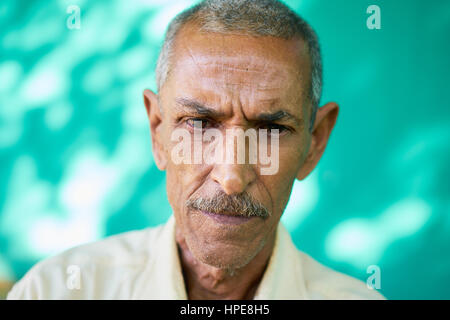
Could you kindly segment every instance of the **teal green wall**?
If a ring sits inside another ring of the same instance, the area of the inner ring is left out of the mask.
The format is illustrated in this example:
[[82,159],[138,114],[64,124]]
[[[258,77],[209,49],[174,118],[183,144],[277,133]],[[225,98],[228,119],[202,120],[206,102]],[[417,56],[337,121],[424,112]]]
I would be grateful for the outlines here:
[[[174,14],[193,3],[189,1],[137,0],[133,1],[3,1],[0,5],[0,279],[17,280],[37,261],[75,245],[125,231],[160,224],[170,215],[170,208],[165,196],[164,174],[157,170],[152,160],[149,131],[141,95],[144,88],[155,89],[154,68],[165,27]],[[320,36],[324,62],[324,93],[322,102],[337,101],[341,107],[338,122],[328,147],[317,169],[304,182],[295,184],[289,205],[283,218],[297,246],[328,266],[364,280],[370,275],[366,271],[370,265],[378,265],[381,271],[381,292],[389,299],[433,298],[450,299],[450,127],[450,1],[441,0],[421,1],[366,1],[292,0],[287,2],[311,23]],[[381,8],[381,30],[368,30],[366,7],[375,3]],[[67,7],[73,3],[81,8],[81,29],[66,28]]]

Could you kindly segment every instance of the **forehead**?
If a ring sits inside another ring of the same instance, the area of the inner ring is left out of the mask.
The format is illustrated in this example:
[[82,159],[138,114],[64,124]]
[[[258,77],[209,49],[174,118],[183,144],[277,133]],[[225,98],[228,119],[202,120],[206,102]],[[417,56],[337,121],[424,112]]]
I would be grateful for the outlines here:
[[241,100],[249,100],[260,103],[266,101],[292,99],[298,99],[305,95],[304,88],[308,88],[310,69],[309,60],[306,48],[302,40],[287,40],[271,37],[254,37],[245,35],[231,34],[208,33],[200,32],[198,28],[191,26],[185,26],[180,31],[174,44],[172,59],[172,65],[169,79],[176,94],[185,95],[195,94],[200,99],[210,99],[214,97],[221,99],[225,96],[229,98],[236,97]]

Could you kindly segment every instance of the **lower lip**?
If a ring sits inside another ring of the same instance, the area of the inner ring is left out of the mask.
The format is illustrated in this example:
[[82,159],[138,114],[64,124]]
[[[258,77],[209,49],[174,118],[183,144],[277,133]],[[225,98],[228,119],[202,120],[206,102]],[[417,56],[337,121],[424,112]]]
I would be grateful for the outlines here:
[[207,212],[202,211],[202,213],[218,222],[222,224],[236,225],[245,223],[257,217],[252,217],[234,216],[219,214],[218,214]]

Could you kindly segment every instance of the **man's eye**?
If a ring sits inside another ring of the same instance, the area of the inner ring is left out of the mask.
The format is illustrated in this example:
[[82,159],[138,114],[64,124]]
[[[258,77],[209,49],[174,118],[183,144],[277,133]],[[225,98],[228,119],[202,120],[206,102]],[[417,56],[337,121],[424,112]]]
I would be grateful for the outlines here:
[[267,130],[269,134],[275,134],[275,131],[273,130],[278,130],[278,133],[281,134],[288,130],[289,129],[285,126],[277,124],[265,124],[258,127],[261,129],[265,129]]
[[186,120],[186,123],[189,127],[203,129],[207,128],[211,126],[211,122],[207,119],[197,118],[191,118]]

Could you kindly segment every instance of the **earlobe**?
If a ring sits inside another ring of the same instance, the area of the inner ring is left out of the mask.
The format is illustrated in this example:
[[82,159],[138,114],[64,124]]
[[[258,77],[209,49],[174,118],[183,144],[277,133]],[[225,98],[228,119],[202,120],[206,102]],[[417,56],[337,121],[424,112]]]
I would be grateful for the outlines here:
[[317,165],[324,152],[330,136],[337,119],[339,108],[338,103],[330,102],[321,107],[317,111],[313,130],[311,134],[311,144],[306,158],[297,175],[297,180],[303,180],[308,176]]
[[150,90],[146,89],[144,92],[144,101],[150,126],[153,156],[158,169],[165,170],[167,163],[167,158],[165,154],[163,146],[164,146],[161,136],[162,120],[158,98],[156,94]]

